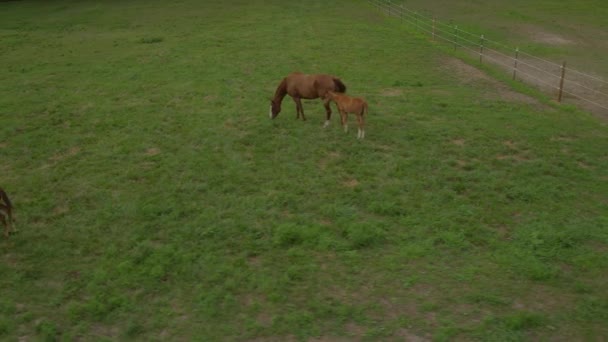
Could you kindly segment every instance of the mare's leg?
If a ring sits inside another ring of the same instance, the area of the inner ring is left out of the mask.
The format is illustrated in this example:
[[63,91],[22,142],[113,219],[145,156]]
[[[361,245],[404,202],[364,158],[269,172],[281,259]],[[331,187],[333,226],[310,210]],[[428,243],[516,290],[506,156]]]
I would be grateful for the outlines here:
[[300,109],[300,111],[302,118],[303,121],[306,121],[306,117],[305,117],[302,103],[300,98],[298,98],[298,101],[297,99]]
[[8,238],[9,236],[9,227],[5,218],[3,214],[1,212],[0,215],[0,224],[1,222],[4,226],[4,236]]
[[292,97],[296,105],[296,119],[299,119],[300,113],[300,107],[301,103],[300,103],[298,98],[296,97]]
[[306,119],[304,115],[303,106],[300,98],[298,97],[294,97],[294,101],[296,102],[297,114],[296,120],[297,119],[300,117],[300,113],[304,122]]
[[325,109],[326,109],[326,120],[324,124],[324,127],[328,127],[330,123],[330,120],[332,112],[331,109],[330,104],[330,100],[329,98],[325,98],[323,101]]

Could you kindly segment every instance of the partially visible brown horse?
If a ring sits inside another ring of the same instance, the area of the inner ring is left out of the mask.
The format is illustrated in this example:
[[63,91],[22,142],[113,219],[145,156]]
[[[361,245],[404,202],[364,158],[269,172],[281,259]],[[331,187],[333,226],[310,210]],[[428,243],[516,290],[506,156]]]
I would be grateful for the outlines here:
[[362,140],[365,136],[365,132],[364,127],[365,126],[364,117],[368,112],[368,104],[364,99],[352,97],[343,94],[339,94],[331,91],[328,94],[328,98],[336,103],[341,116],[341,121],[346,133],[348,130],[347,117],[349,113],[353,113],[357,116],[358,126],[359,126],[357,138]]
[[0,187],[0,221],[5,227],[4,231],[4,235],[8,238],[11,230],[14,230],[13,224],[12,211],[13,207],[5,191]]
[[342,93],[346,92],[346,87],[339,78],[330,75],[320,74],[312,74],[310,75],[297,72],[290,74],[282,80],[276,90],[274,97],[271,99],[270,118],[273,119],[278,115],[281,110],[281,103],[285,95],[290,95],[296,103],[297,114],[296,119],[301,115],[303,120],[306,120],[302,106],[301,99],[314,99],[319,98],[323,99],[326,112],[326,118],[325,127],[329,124],[331,114],[331,110],[327,96],[327,91],[332,91]]

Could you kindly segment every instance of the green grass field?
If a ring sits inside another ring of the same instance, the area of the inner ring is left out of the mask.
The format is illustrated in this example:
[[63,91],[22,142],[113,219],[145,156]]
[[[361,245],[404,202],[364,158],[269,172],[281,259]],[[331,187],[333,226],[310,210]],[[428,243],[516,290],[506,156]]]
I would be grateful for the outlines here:
[[[517,47],[535,56],[545,58],[559,64],[565,60],[571,68],[603,78],[608,80],[608,23],[605,19],[608,15],[608,7],[603,0],[556,1],[550,0],[514,0],[510,1],[490,0],[485,1],[417,0],[392,1],[396,4],[402,4],[429,17],[435,16],[439,21],[448,24],[452,22],[464,30],[478,35],[483,33],[486,38],[504,44],[513,48]],[[470,35],[467,39],[473,39]]]
[[[471,78],[462,73],[463,63],[426,40],[412,36],[364,1],[149,1],[20,1],[0,2],[0,184],[14,201],[19,233],[0,241],[0,339],[5,340],[361,340],[601,340],[608,337],[608,176],[608,129],[606,122],[571,107],[557,107],[521,84],[505,85],[484,77]],[[303,103],[308,122],[296,121],[294,103],[286,97],[281,114],[272,122],[268,117],[268,101],[282,77],[295,70],[336,74],[348,85],[348,94],[365,96],[371,105],[365,141],[357,141],[353,117],[349,134],[344,133],[335,114],[330,127],[323,130],[324,110],[319,100]],[[527,93],[516,97],[511,85]]]

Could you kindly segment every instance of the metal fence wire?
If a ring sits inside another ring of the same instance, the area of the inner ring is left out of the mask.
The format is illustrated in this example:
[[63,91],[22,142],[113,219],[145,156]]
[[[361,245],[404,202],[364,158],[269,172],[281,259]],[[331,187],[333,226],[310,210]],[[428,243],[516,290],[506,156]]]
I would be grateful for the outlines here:
[[518,48],[513,49],[501,43],[489,39],[482,34],[474,34],[463,30],[453,23],[447,24],[438,20],[434,16],[424,15],[391,0],[367,0],[388,16],[398,18],[403,22],[409,24],[414,29],[436,41],[451,45],[456,49],[462,49],[479,58],[480,63],[489,62],[498,66],[511,74],[514,80],[520,80],[536,86],[555,97],[558,102],[568,99],[578,99],[586,109],[608,115],[608,81],[598,77],[567,67],[566,62],[558,64],[522,51]]

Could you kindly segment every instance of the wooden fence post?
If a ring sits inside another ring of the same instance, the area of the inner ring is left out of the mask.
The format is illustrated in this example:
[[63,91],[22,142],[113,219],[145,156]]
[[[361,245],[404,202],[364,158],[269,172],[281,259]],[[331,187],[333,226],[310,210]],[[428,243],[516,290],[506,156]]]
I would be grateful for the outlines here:
[[454,27],[454,50],[456,50],[457,44],[457,39],[458,37],[457,32],[458,28],[456,24]]
[[561,67],[561,74],[559,90],[558,98],[558,102],[561,102],[562,98],[564,82],[565,77],[566,65],[566,61],[564,61],[562,66]]
[[482,64],[483,51],[484,45],[484,36],[482,33],[480,40],[480,64]]
[[516,48],[515,55],[513,71],[513,80],[517,79],[516,78],[517,69],[518,63],[518,58],[519,50],[520,49]]

